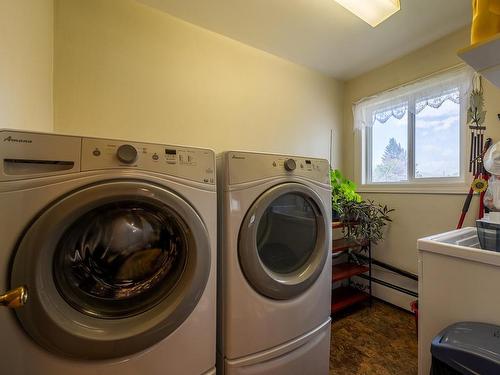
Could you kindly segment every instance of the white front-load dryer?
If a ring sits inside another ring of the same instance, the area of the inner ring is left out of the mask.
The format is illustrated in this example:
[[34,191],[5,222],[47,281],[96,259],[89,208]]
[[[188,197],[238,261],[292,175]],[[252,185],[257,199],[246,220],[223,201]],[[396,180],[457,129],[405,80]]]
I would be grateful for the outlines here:
[[0,308],[0,359],[4,370],[13,375],[45,375],[68,374],[76,375],[189,374],[215,374],[216,214],[215,158],[211,150],[196,148],[3,130],[0,135],[0,288],[4,292],[2,305],[16,309]]
[[243,374],[278,375],[327,374],[329,366],[331,279],[331,196],[328,161],[322,159],[233,151],[218,155],[219,234],[218,297],[218,372],[228,375]]

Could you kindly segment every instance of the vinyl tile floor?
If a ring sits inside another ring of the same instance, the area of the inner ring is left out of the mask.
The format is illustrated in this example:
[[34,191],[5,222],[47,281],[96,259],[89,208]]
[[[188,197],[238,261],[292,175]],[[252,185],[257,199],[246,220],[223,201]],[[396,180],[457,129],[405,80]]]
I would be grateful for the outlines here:
[[332,326],[330,364],[330,375],[417,375],[417,336],[414,318],[412,314],[378,300],[374,300],[372,307],[367,304],[336,315],[332,317]]

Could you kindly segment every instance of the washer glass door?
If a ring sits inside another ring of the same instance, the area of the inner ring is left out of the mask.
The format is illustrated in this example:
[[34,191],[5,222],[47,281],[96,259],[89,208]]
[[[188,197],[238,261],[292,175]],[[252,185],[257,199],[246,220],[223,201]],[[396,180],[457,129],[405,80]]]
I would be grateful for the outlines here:
[[117,180],[86,186],[63,197],[45,209],[28,228],[20,241],[13,263],[11,285],[26,285],[29,295],[27,303],[16,312],[21,324],[34,340],[47,349],[66,356],[89,359],[104,359],[128,355],[145,349],[166,337],[183,323],[195,308],[205,289],[209,277],[211,260],[210,241],[204,223],[195,210],[180,196],[164,187],[143,181]]
[[324,206],[318,194],[304,185],[296,183],[287,183],[273,187],[260,196],[254,203],[248,212],[241,227],[239,241],[239,258],[244,274],[251,285],[260,293],[273,299],[285,299],[292,298],[300,294],[310,287],[320,274],[324,266],[328,250],[327,233],[329,229]]
[[69,304],[83,313],[102,318],[120,318],[138,314],[152,307],[167,295],[176,284],[182,274],[187,258],[188,242],[182,219],[169,209],[154,203],[130,200],[105,204],[88,212],[76,221],[61,237],[54,256],[54,275],[56,286],[61,294]]

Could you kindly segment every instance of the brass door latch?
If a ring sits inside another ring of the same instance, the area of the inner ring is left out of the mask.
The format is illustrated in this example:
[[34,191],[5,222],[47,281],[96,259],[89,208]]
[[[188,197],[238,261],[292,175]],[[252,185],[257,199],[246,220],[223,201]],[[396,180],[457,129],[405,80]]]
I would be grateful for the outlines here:
[[8,291],[0,296],[0,306],[2,306],[14,309],[19,308],[25,305],[27,301],[28,297],[28,291],[25,286],[21,286],[14,289]]

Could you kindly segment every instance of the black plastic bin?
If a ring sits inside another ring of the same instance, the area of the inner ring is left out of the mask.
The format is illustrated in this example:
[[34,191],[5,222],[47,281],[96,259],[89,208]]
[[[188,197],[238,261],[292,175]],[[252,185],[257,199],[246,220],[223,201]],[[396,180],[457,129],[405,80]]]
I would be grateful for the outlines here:
[[500,374],[500,326],[483,323],[473,322],[460,322],[447,327],[434,338],[431,345],[432,361],[431,375],[449,375],[453,374],[474,375],[495,375]]

